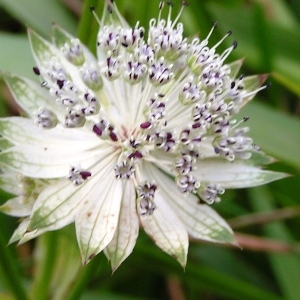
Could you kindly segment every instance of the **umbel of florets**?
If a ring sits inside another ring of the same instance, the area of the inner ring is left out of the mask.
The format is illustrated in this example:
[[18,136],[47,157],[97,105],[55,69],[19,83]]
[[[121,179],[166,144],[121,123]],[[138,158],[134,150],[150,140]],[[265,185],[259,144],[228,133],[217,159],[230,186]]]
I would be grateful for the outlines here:
[[[236,42],[219,54],[218,47],[230,34],[231,30],[216,44],[209,47],[209,38],[213,33],[216,23],[204,39],[184,37],[184,29],[178,18],[188,3],[184,2],[176,19],[172,20],[172,5],[168,2],[169,10],[166,20],[162,16],[165,2],[160,2],[158,18],[150,20],[148,31],[138,25],[130,27],[112,1],[107,1],[101,21],[93,12],[100,26],[97,39],[97,57],[93,56],[81,42],[56,25],[53,26],[53,39],[51,44],[32,30],[27,30],[36,64],[33,70],[40,80],[40,84],[18,76],[5,73],[3,76],[17,102],[26,116],[0,119],[1,141],[0,161],[2,173],[0,179],[1,188],[17,196],[0,207],[3,212],[23,218],[10,241],[22,243],[47,231],[59,229],[74,222],[79,246],[84,264],[88,263],[94,256],[103,250],[115,270],[133,250],[141,226],[160,248],[177,259],[182,266],[186,264],[189,237],[212,242],[235,244],[234,235],[229,226],[209,205],[219,201],[225,189],[250,187],[262,184],[281,178],[284,174],[262,170],[257,162],[272,162],[253,143],[244,124],[247,118],[237,120],[233,117],[259,91],[266,76],[254,76],[246,77],[237,75],[243,61],[227,62],[228,56],[238,46]],[[11,179],[18,177],[19,185]]]

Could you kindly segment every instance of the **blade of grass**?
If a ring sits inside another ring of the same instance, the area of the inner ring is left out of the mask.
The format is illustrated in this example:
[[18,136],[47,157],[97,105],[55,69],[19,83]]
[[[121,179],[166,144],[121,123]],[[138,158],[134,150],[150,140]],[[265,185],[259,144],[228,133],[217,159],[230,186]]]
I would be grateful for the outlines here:
[[[300,288],[298,279],[300,278],[300,260],[299,255],[291,254],[281,254],[269,253],[269,259],[273,269],[276,277],[284,295],[283,298],[287,300],[296,300],[300,299]],[[260,188],[251,189],[249,192],[250,198],[254,209],[261,211],[267,211],[271,210],[275,208],[275,201],[268,187],[258,187]],[[264,230],[267,236],[283,241],[286,241],[291,243],[295,242],[288,228],[281,222],[277,222],[265,226]]]
[[49,299],[50,286],[55,264],[56,256],[56,232],[47,232],[38,238],[38,244],[36,247],[36,271],[31,291],[33,298],[38,295],[39,300],[45,300]]
[[[230,298],[239,299],[247,299],[266,300],[264,299],[273,300],[279,300],[281,298],[274,294],[256,287],[244,281],[240,280],[221,272],[215,270],[207,266],[196,264],[188,263],[187,267],[184,273],[178,267],[175,261],[165,258],[165,254],[155,250],[154,252],[152,247],[144,247],[139,243],[138,249],[140,255],[136,257],[135,263],[143,265],[144,268],[154,270],[159,273],[165,273],[165,275],[169,273],[174,273],[185,283],[203,291],[209,291],[213,293],[213,295],[225,296]],[[153,263],[154,258],[158,262]]]
[[31,52],[27,36],[23,35],[18,35],[5,33],[1,32],[0,35],[0,47],[1,51],[0,56],[0,66],[2,71],[7,71],[28,77],[35,78],[31,68],[35,65]]
[[78,37],[81,41],[83,43],[95,54],[96,46],[97,33],[99,28],[99,25],[96,20],[91,11],[91,7],[93,6],[95,10],[95,12],[97,16],[101,16],[102,14],[102,9],[103,5],[102,1],[98,1],[86,0],[84,3],[80,21],[78,27],[78,32],[77,30]]
[[0,234],[0,266],[1,264],[3,270],[3,274],[5,277],[7,286],[11,287],[10,288],[11,293],[14,294],[16,300],[26,300],[27,296],[24,288],[22,284],[22,279],[20,275],[20,273],[18,269],[17,262],[12,256],[9,250],[7,247],[2,234]]
[[300,158],[299,154],[300,136],[300,121],[295,118],[269,108],[258,102],[255,101],[250,103],[243,109],[241,113],[250,117],[249,122],[249,127],[251,128],[250,135],[258,145],[262,148],[262,150],[275,157],[287,163],[296,168],[300,169]]
[[51,24],[54,22],[58,24],[67,30],[71,33],[74,33],[76,28],[76,23],[74,19],[70,13],[66,9],[60,1],[56,0],[47,1],[33,0],[17,0],[13,1],[9,0],[2,0],[0,3],[1,6],[5,9],[13,16],[21,22],[25,24],[34,29],[41,34],[47,37],[49,37],[51,33]]
[[[257,40],[257,36],[260,32],[257,24],[252,19],[254,6],[250,6],[243,5],[243,2],[229,9],[225,6],[211,2],[207,2],[207,8],[214,18],[219,21],[218,26],[221,32],[225,33],[229,29],[233,29],[233,37],[238,40],[239,44],[236,50],[232,53],[232,57],[246,57],[245,64],[252,68],[261,69],[261,59],[263,56],[264,47],[257,47],[257,43],[252,42]],[[267,40],[261,41],[261,45],[265,45],[268,49],[272,46],[272,70],[276,75],[276,79],[294,92],[300,95],[300,78],[299,43],[295,42],[300,40],[300,35],[299,26],[294,28],[284,26],[275,22],[269,22],[268,27],[268,32],[262,32],[265,36],[268,34]],[[230,41],[225,41],[225,43],[230,43]]]

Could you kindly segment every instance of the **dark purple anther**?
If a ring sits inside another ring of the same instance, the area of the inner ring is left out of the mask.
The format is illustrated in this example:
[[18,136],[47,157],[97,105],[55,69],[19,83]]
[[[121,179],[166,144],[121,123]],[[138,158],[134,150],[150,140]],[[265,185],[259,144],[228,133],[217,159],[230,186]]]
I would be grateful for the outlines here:
[[78,174],[82,175],[80,176],[85,180],[92,175],[89,171],[82,171]]
[[101,128],[97,125],[95,124],[93,127],[93,128],[94,134],[95,132],[98,136],[102,136],[102,132]]
[[40,71],[38,67],[33,67],[33,71],[35,74],[36,75],[40,75]]
[[118,138],[117,135],[113,132],[112,131],[109,135],[112,141],[116,142],[117,140],[118,142]]
[[141,158],[143,157],[142,153],[140,151],[136,151],[135,153],[135,157],[140,159]]
[[140,124],[140,128],[145,129],[149,128],[151,126],[151,122],[148,121]]
[[197,122],[196,124],[195,122],[192,126],[193,129],[200,128],[201,127],[201,123]]
[[172,133],[168,132],[167,133],[167,137],[166,135],[167,140],[171,139],[172,137]]
[[201,137],[196,138],[192,139],[193,142],[201,142],[202,138],[201,140]]
[[221,153],[220,152],[219,148],[215,147],[214,150],[215,153],[217,154]]
[[64,80],[57,80],[57,84],[60,89],[62,89],[64,84]]

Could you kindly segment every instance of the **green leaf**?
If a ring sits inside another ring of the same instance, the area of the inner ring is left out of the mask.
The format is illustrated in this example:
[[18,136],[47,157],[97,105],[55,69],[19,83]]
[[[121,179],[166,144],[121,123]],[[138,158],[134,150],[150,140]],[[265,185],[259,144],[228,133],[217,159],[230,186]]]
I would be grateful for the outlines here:
[[[300,260],[299,255],[295,254],[289,254],[281,255],[283,254],[270,253],[268,256],[276,277],[281,288],[283,293],[283,299],[294,300],[298,300],[300,297],[300,288],[299,283],[297,279],[300,278]],[[272,210],[276,208],[272,195],[267,187],[261,187],[250,191],[251,199],[252,204],[255,210],[264,211],[268,211]],[[295,243],[289,229],[285,226],[283,222],[277,222],[265,226],[264,230],[267,235],[268,236],[282,241],[286,241],[290,243]]]
[[23,35],[10,34],[1,32],[0,35],[0,47],[1,51],[0,56],[0,66],[1,70],[7,71],[19,74],[28,77],[34,78],[34,74],[32,71],[32,67],[35,65],[33,57],[31,53],[30,45],[27,36]]
[[[300,76],[299,45],[296,41],[300,41],[300,34],[299,27],[287,27],[277,23],[268,24],[267,29],[263,27],[264,33],[267,39],[262,40],[256,36],[260,33],[261,28],[257,28],[257,23],[253,17],[257,17],[253,11],[253,6],[245,6],[241,3],[229,9],[221,5],[216,5],[211,1],[207,6],[214,19],[220,20],[218,26],[223,33],[227,32],[228,28],[232,28],[234,33],[234,38],[239,41],[239,47],[231,54],[240,57],[246,57],[245,63],[251,67],[260,70],[269,71],[275,74],[275,78],[294,92],[300,95]],[[267,42],[268,52],[272,53],[271,61],[264,67],[265,62],[263,61],[264,53],[264,47]],[[266,70],[269,64],[272,69]],[[263,23],[261,26],[265,26]]]
[[51,25],[53,22],[59,24],[66,29],[71,32],[75,32],[76,28],[76,22],[72,16],[63,5],[61,1],[55,0],[48,1],[32,0],[19,0],[15,1],[7,0],[1,0],[0,5],[10,13],[24,24],[27,24],[28,26],[37,30],[42,34],[49,37],[51,30]]
[[5,280],[7,284],[11,289],[11,291],[16,299],[19,300],[26,300],[27,298],[25,290],[23,286],[23,284],[20,272],[18,263],[16,262],[15,258],[13,258],[10,251],[7,247],[6,243],[2,234],[0,234],[0,257],[1,255],[0,265],[2,268],[4,272],[3,273],[5,276]]
[[299,153],[300,137],[300,123],[297,119],[265,106],[257,102],[251,102],[242,110],[242,114],[250,117],[249,122],[250,134],[253,138],[255,143],[259,145],[262,149],[264,151],[278,159],[287,163],[295,167],[300,168],[300,157]]
[[212,267],[189,262],[184,273],[177,269],[171,260],[166,260],[162,253],[157,251],[145,243],[138,243],[136,247],[140,255],[136,257],[134,261],[135,265],[141,264],[143,266],[143,270],[147,269],[148,272],[155,271],[155,272],[165,276],[171,273],[177,275],[180,280],[189,286],[191,290],[195,291],[198,297],[194,298],[197,300],[202,293],[206,295],[210,292],[214,295],[218,295],[225,299],[239,299],[243,300],[245,299],[266,300],[264,299],[273,300],[280,300],[281,298],[273,293],[265,289],[259,288],[252,284],[239,278],[235,278],[225,272],[217,271]]

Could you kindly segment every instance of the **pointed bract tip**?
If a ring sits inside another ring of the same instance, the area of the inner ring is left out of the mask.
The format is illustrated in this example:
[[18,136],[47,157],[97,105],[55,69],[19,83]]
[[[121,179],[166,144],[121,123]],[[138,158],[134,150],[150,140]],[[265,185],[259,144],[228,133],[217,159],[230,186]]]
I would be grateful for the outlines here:
[[187,262],[187,253],[174,253],[170,255],[181,265],[184,270],[185,270]]
[[87,258],[84,257],[82,261],[82,265],[85,266],[96,256],[96,254],[92,254]]
[[112,265],[112,273],[111,275],[112,277],[118,268],[118,266],[114,266],[114,268]]
[[257,75],[259,79],[259,86],[260,86],[266,81],[269,76],[269,74],[259,74],[261,75]]
[[237,241],[233,244],[232,245],[238,248],[240,249],[238,250],[243,250],[243,248]]

